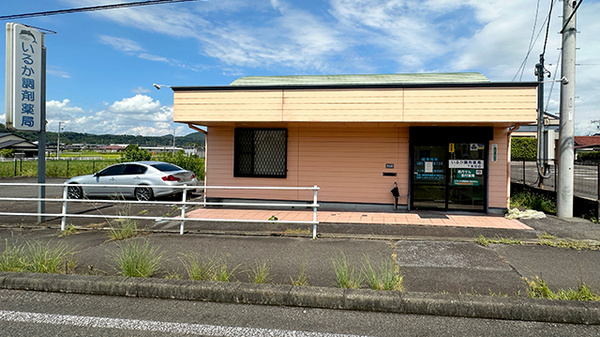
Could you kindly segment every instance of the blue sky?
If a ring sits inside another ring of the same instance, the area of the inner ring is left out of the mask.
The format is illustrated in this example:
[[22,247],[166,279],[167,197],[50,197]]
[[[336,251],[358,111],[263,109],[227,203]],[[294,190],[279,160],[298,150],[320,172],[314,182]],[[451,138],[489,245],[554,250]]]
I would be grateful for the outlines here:
[[[544,38],[543,26],[551,0],[541,0],[536,21],[537,0],[388,0],[331,0],[327,1],[251,0],[208,0],[181,3],[60,15],[14,20],[19,23],[44,28],[58,33],[46,35],[48,55],[47,97],[48,131],[57,131],[59,121],[64,122],[66,131],[143,135],[186,134],[194,131],[186,126],[172,122],[172,91],[165,88],[159,91],[151,87],[153,83],[182,86],[225,85],[242,76],[398,73],[479,71],[494,81],[535,81],[534,66],[541,52]],[[600,90],[597,79],[600,74],[600,0],[585,0],[578,11],[577,61],[575,135],[593,134],[597,129],[590,119],[600,119]],[[29,0],[4,2],[0,15],[16,14],[127,2],[122,0]],[[557,1],[553,12],[546,56],[547,68],[555,75],[559,55],[562,3]],[[548,112],[558,113],[559,86],[546,83]],[[529,48],[533,31],[533,48],[522,73],[518,70]],[[6,117],[2,113],[0,122],[4,123]],[[0,105],[5,106],[3,94]]]

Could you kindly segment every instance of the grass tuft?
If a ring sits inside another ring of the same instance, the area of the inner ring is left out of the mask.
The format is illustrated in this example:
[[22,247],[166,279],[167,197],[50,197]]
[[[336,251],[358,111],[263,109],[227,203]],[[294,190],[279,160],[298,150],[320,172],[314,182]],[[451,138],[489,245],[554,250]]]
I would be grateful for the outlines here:
[[358,272],[354,267],[350,266],[344,253],[342,252],[340,257],[332,260],[336,277],[336,285],[341,288],[346,288],[357,289],[361,287],[363,282],[363,277],[362,273]]
[[0,271],[25,272],[48,273],[66,273],[72,271],[75,267],[76,263],[68,258],[73,255],[64,243],[59,243],[52,246],[49,242],[45,244],[38,241],[28,241],[21,245],[13,244],[9,244],[6,239],[6,247],[0,256]]
[[271,264],[267,262],[258,263],[247,272],[250,282],[257,284],[261,284],[266,283],[270,280]]
[[5,241],[5,249],[0,256],[0,271],[17,272],[25,272],[28,264],[27,259],[27,255],[25,251],[25,246],[22,245],[18,246],[15,244],[9,244],[7,239]]
[[224,263],[222,263],[217,266],[213,278],[214,281],[225,282],[231,282],[235,280],[235,276],[234,275],[238,267],[237,266],[231,269],[229,269],[227,265]]
[[114,222],[120,223],[118,227],[110,225],[112,226],[109,230],[109,237],[114,240],[122,240],[135,237],[139,235],[139,230],[137,226],[137,222],[135,220],[124,218]]
[[212,281],[229,282],[234,280],[234,274],[238,267],[231,269],[223,262],[216,259],[211,259],[207,261],[198,258],[198,257],[189,255],[191,256],[185,256],[184,265],[190,280],[203,281]]
[[519,245],[523,245],[523,243],[521,240],[510,238],[506,238],[498,236],[497,235],[495,239],[490,239],[486,238],[482,235],[479,235],[476,240],[477,243],[483,246],[487,246],[490,244],[508,244]]
[[600,295],[593,293],[587,284],[581,283],[577,289],[578,290],[570,289],[561,289],[557,292],[552,291],[544,280],[537,276],[531,280],[526,280],[529,287],[528,290],[528,296],[532,298],[539,298],[552,299],[565,300],[588,301],[600,301]]
[[486,239],[483,235],[479,235],[476,240],[477,243],[483,246],[487,246],[491,243],[490,240]]
[[580,250],[591,250],[596,248],[585,242],[572,240],[564,240],[560,239],[558,240],[540,240],[539,244],[542,245],[554,247],[558,248],[562,248]]
[[292,285],[297,286],[307,286],[308,284],[308,277],[306,273],[306,259],[305,259],[299,269],[299,271],[296,280],[291,277],[290,277]]
[[139,235],[139,231],[136,220],[125,217],[130,215],[131,215],[131,205],[127,204],[126,206],[122,206],[118,212],[118,216],[123,216],[124,218],[117,219],[111,222],[111,227],[109,231],[109,237],[114,240],[122,240],[135,237]]
[[156,247],[150,247],[148,241],[142,244],[137,241],[130,241],[120,246],[120,249],[112,256],[119,268],[121,275],[128,277],[149,277],[156,273],[160,268],[162,257],[162,252]]
[[71,235],[77,233],[77,229],[73,224],[69,224],[71,225],[66,226],[64,231],[60,231],[62,232],[59,234],[59,237],[63,237]]
[[548,232],[544,232],[538,236],[538,239],[549,240],[551,240],[556,239],[556,236],[546,233]]
[[363,272],[366,280],[371,289],[378,290],[392,290],[401,291],[403,278],[400,274],[399,266],[395,264],[393,260],[389,259],[385,259],[377,266],[374,268],[369,259],[365,255],[365,260],[363,264]]

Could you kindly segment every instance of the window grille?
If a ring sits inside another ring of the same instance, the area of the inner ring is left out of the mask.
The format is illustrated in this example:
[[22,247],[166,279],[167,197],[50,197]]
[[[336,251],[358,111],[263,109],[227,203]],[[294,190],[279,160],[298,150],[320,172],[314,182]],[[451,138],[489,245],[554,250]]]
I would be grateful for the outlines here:
[[264,129],[236,128],[235,131],[234,177],[262,177],[285,178],[287,174],[287,129]]

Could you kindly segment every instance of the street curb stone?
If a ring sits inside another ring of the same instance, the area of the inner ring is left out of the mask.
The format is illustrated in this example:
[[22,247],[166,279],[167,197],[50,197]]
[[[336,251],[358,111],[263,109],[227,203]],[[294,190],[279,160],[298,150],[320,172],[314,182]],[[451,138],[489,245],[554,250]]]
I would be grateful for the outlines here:
[[532,321],[579,324],[600,325],[600,303],[522,298],[510,298],[487,296],[442,294],[330,288],[320,287],[302,287],[283,285],[216,282],[205,282],[182,280],[130,278],[107,276],[69,275],[0,272],[0,289],[41,291],[65,293],[171,299],[259,305],[288,306],[410,314]]

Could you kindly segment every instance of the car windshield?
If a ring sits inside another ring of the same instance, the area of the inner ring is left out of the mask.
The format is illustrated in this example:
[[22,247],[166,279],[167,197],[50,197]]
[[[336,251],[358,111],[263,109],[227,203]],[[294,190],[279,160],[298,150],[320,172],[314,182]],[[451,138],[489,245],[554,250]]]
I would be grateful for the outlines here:
[[158,163],[156,164],[152,164],[151,166],[159,170],[160,171],[164,172],[179,171],[183,169],[175,165],[168,163]]

